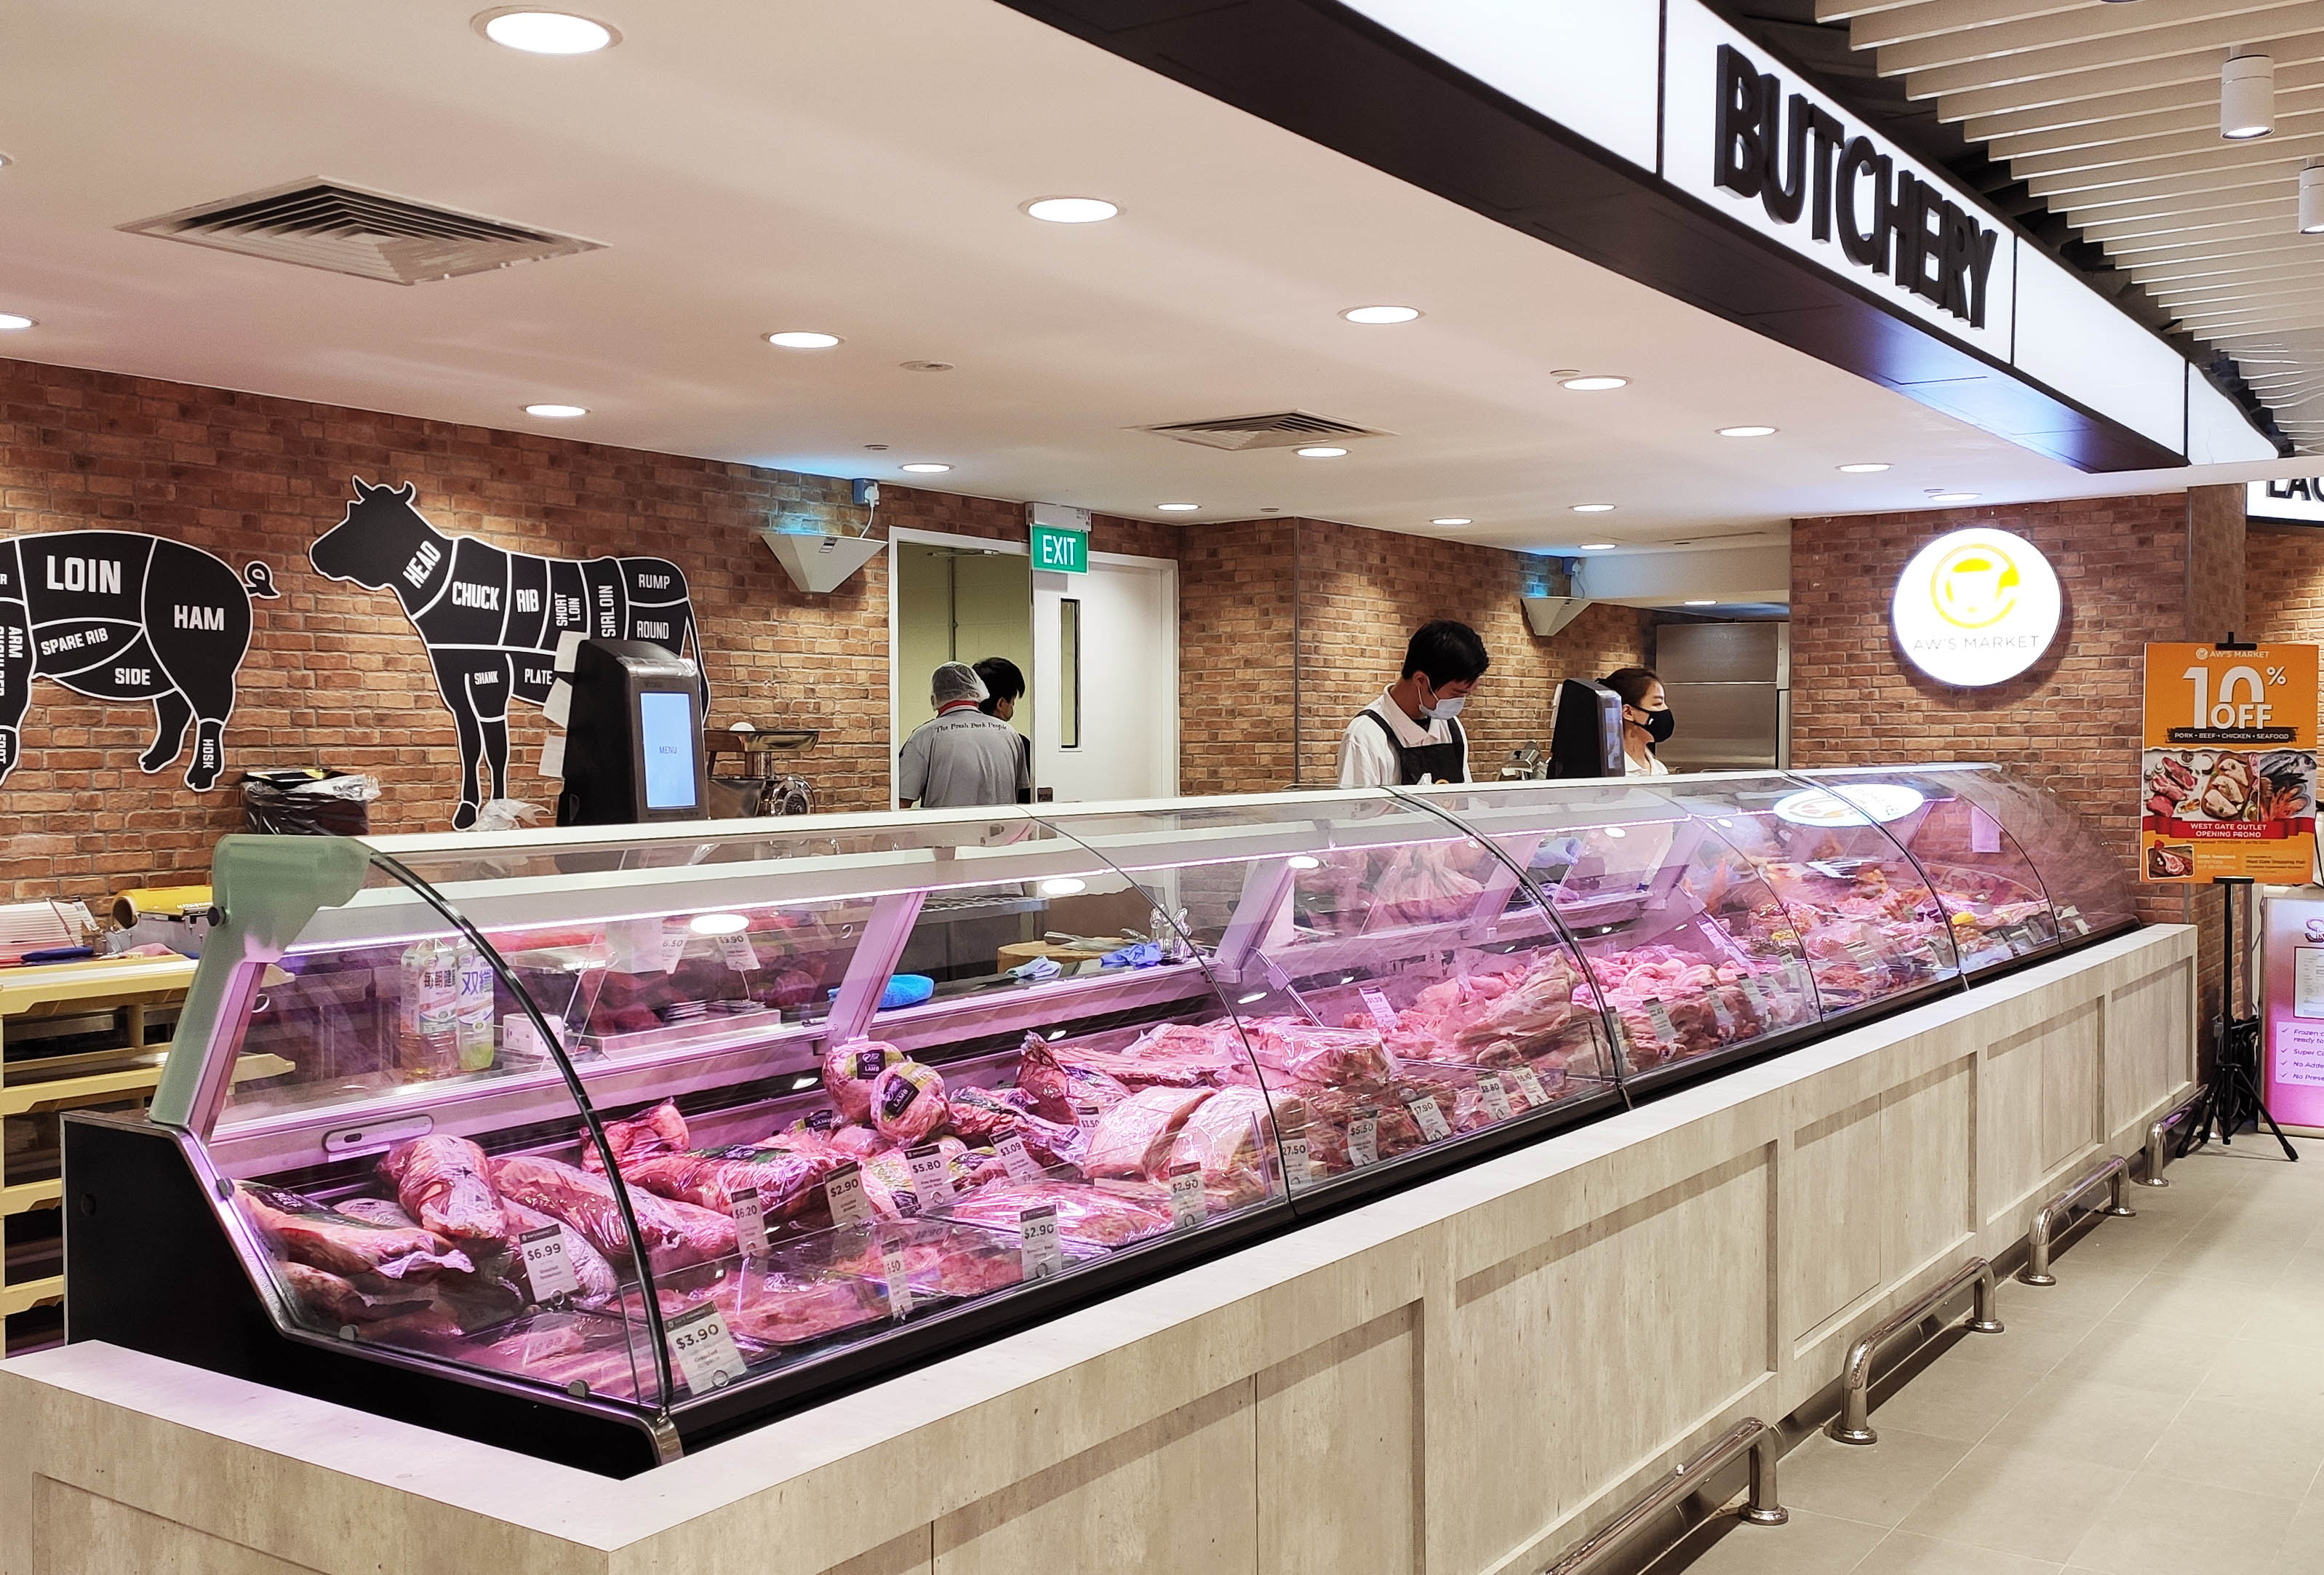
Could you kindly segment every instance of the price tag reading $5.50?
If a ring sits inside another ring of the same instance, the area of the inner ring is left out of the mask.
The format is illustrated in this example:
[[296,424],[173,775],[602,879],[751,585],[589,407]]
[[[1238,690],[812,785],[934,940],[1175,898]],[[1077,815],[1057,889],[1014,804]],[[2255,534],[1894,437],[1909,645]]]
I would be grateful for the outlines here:
[[1011,1178],[1019,1181],[1034,1181],[1041,1179],[1043,1174],[1040,1166],[1026,1150],[1021,1138],[1010,1134],[1001,1138],[994,1144],[995,1151]]
[[923,1213],[952,1201],[954,1192],[947,1165],[939,1147],[932,1143],[908,1150],[907,1157],[910,1171],[912,1186]]
[[671,1353],[690,1392],[699,1395],[721,1388],[745,1375],[745,1363],[715,1303],[706,1303],[669,1320],[666,1325]]
[[1348,1146],[1351,1164],[1359,1169],[1378,1163],[1378,1111],[1369,1107],[1359,1109],[1349,1125]]
[[1207,1217],[1207,1205],[1204,1192],[1202,1170],[1198,1164],[1187,1164],[1176,1167],[1170,1173],[1169,1192],[1174,1229],[1190,1229],[1204,1223]]
[[1376,1027],[1385,1033],[1397,1027],[1397,1014],[1383,992],[1375,988],[1363,988],[1359,992]]
[[757,957],[748,935],[745,932],[718,935],[719,950],[727,967],[735,972],[748,972],[757,967]]
[[909,1285],[907,1261],[900,1243],[892,1239],[882,1242],[881,1252],[886,1290],[891,1317],[900,1321],[909,1315],[915,1304]]
[[553,1224],[521,1233],[519,1242],[527,1280],[535,1302],[545,1303],[557,1298],[575,1294],[580,1290],[577,1276],[565,1248],[561,1226]]
[[1499,1076],[1490,1072],[1479,1074],[1477,1084],[1479,1094],[1489,1115],[1497,1121],[1510,1119],[1514,1112],[1511,1103]]
[[1451,1129],[1434,1096],[1421,1093],[1408,1100],[1406,1106],[1425,1141],[1434,1142],[1449,1136]]
[[873,1211],[863,1185],[860,1164],[849,1160],[836,1167],[826,1179],[825,1185],[827,1204],[835,1225],[841,1227],[859,1226],[870,1222]]
[[1026,1281],[1045,1278],[1056,1275],[1062,1266],[1062,1255],[1054,1204],[1044,1204],[1025,1209],[1020,1214],[1020,1275]]
[[[738,1246],[744,1254],[755,1256],[767,1252],[768,1241],[762,1200],[756,1187],[745,1187],[730,1193],[733,1217],[736,1224]],[[853,1177],[861,1197],[860,1175]],[[836,1219],[836,1201],[834,1197],[835,1215]]]
[[1545,1090],[1536,1073],[1531,1066],[1524,1066],[1514,1070],[1511,1074],[1526,1099],[1529,1108],[1540,1108],[1548,1102]]

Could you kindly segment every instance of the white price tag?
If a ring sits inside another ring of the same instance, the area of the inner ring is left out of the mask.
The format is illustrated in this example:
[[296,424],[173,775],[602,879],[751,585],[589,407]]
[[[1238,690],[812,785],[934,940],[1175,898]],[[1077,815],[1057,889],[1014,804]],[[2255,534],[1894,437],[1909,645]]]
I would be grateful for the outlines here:
[[706,1303],[666,1322],[670,1351],[690,1392],[699,1395],[723,1387],[745,1375],[744,1361],[715,1303]]
[[735,972],[749,972],[758,966],[756,954],[747,933],[737,933],[717,936],[717,941],[720,952],[728,968]]
[[1545,1090],[1536,1073],[1529,1065],[1514,1070],[1511,1074],[1527,1102],[1529,1108],[1538,1108],[1548,1103]]
[[1313,1182],[1313,1173],[1309,1139],[1304,1131],[1281,1138],[1279,1148],[1285,1168],[1286,1183],[1288,1191],[1295,1193],[1305,1190]]
[[534,1302],[546,1303],[558,1297],[573,1295],[580,1290],[578,1277],[566,1251],[561,1225],[550,1225],[521,1233],[519,1242],[526,1276]]
[[1658,1041],[1666,1042],[1674,1040],[1677,1037],[1674,1024],[1663,1002],[1657,999],[1650,999],[1644,1003],[1644,1010]]
[[1043,1173],[1040,1166],[1027,1151],[1020,1138],[1012,1134],[1000,1138],[993,1146],[1010,1178],[1021,1181],[1040,1180]]
[[[763,1255],[767,1250],[768,1239],[762,1199],[756,1187],[747,1187],[733,1192],[730,1198],[737,1230],[738,1246],[745,1255]],[[861,1196],[860,1177],[856,1188]]]
[[1879,964],[1878,957],[1866,943],[1848,943],[1845,949],[1852,959],[1861,967],[1868,972],[1877,971]]
[[891,1317],[899,1320],[908,1317],[914,1306],[905,1255],[899,1243],[890,1240],[881,1243],[881,1253],[887,1295]]
[[1514,1113],[1509,1099],[1499,1076],[1489,1072],[1480,1075],[1478,1079],[1478,1091],[1489,1113],[1497,1122],[1510,1119]]
[[1083,1104],[1075,1106],[1075,1125],[1085,1141],[1093,1134],[1102,1117],[1103,1112],[1101,1107],[1092,1104]]
[[835,1226],[852,1227],[867,1223],[872,1220],[873,1211],[864,1187],[860,1165],[852,1161],[841,1165],[831,1173],[825,1184],[826,1201]]
[[1407,1108],[1425,1141],[1434,1142],[1449,1136],[1451,1129],[1434,1095],[1419,1094],[1406,1101]]
[[908,1151],[907,1157],[910,1169],[912,1187],[923,1212],[950,1202],[954,1195],[952,1178],[940,1149],[936,1145],[925,1145]]
[[1360,995],[1375,1024],[1383,1033],[1392,1030],[1397,1027],[1397,1013],[1383,992],[1375,988],[1361,988]]
[[675,926],[665,925],[659,939],[659,967],[665,973],[674,972],[691,937],[690,928],[681,923]]
[[1746,976],[1740,983],[1747,1000],[1763,1015],[1767,1013],[1771,1004],[1772,997],[1762,981],[1755,976]]
[[1190,1229],[1204,1223],[1207,1217],[1207,1204],[1204,1197],[1201,1167],[1197,1163],[1177,1166],[1170,1173],[1169,1192],[1174,1229]]
[[1378,1114],[1367,1107],[1359,1110],[1350,1123],[1348,1134],[1348,1147],[1351,1165],[1360,1168],[1378,1163]]
[[1020,1214],[1020,1274],[1026,1281],[1055,1276],[1063,1266],[1055,1205],[1044,1204],[1024,1209]]
[[2077,906],[2068,906],[2058,910],[2057,916],[2061,925],[2071,928],[2076,935],[2087,935],[2090,927],[2087,920],[2080,914]]

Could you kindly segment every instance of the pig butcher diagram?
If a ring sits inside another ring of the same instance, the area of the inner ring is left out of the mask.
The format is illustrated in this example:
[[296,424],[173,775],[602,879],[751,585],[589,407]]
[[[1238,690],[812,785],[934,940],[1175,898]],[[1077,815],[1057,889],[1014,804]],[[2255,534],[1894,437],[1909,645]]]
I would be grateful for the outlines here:
[[196,726],[193,757],[183,779],[196,792],[211,789],[224,767],[224,731],[235,704],[236,677],[253,633],[252,597],[278,596],[266,565],[253,561],[242,576],[208,551],[178,542],[123,530],[75,530],[0,539],[0,782],[19,764],[20,726],[29,708],[32,679],[42,677],[92,699],[152,702],[154,738],[138,762],[147,775],[161,772],[183,754],[188,726]]
[[699,668],[698,632],[686,578],[675,564],[651,557],[599,557],[576,561],[508,551],[473,536],[446,536],[417,511],[414,485],[372,485],[356,476],[346,516],[309,548],[312,566],[329,578],[376,590],[392,588],[427,649],[440,694],[456,718],[463,778],[454,828],[470,827],[484,799],[480,770],[488,765],[496,794],[509,797],[507,709],[511,695],[540,705],[554,682],[553,658],[562,634],[650,641],[681,656],[689,642]]

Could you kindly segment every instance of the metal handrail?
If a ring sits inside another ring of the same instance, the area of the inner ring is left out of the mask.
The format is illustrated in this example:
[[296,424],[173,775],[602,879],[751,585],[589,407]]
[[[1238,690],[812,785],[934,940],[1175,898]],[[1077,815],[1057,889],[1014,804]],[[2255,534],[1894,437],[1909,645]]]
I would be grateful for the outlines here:
[[1772,1426],[1756,1418],[1746,1418],[1677,1468],[1657,1488],[1551,1565],[1545,1575],[1580,1575],[1596,1569],[1644,1524],[1698,1488],[1702,1479],[1748,1448],[1752,1457],[1749,1498],[1739,1518],[1756,1524],[1771,1525],[1784,1524],[1790,1516],[1777,1503],[1776,1476],[1779,1436]]
[[1972,1333],[2002,1333],[2004,1325],[1992,1315],[1996,1288],[1994,1270],[1988,1259],[1974,1257],[1923,1296],[1894,1314],[1857,1340],[1850,1348],[1842,1374],[1842,1413],[1830,1424],[1829,1436],[1841,1443],[1868,1445],[1877,1441],[1868,1419],[1872,1359],[1878,1347],[1906,1329],[1917,1324],[1969,1285],[1975,1284],[1972,1317],[1967,1327]]
[[2136,1179],[2138,1184],[2160,1188],[2171,1185],[2164,1174],[2169,1157],[2166,1138],[2170,1128],[2193,1115],[2209,1096],[2208,1087],[2200,1087],[2186,1101],[2159,1117],[2148,1126],[2144,1147],[2144,1174]]
[[2100,1213],[2108,1217],[2135,1217],[2135,1211],[2123,1202],[2127,1162],[2122,1156],[2110,1156],[2090,1167],[2040,1208],[2028,1238],[2029,1259],[2018,1277],[2027,1285],[2041,1286],[2058,1283],[2050,1271],[2051,1238],[2056,1226],[2069,1216],[2075,1202],[2103,1182],[2110,1186],[2110,1202]]

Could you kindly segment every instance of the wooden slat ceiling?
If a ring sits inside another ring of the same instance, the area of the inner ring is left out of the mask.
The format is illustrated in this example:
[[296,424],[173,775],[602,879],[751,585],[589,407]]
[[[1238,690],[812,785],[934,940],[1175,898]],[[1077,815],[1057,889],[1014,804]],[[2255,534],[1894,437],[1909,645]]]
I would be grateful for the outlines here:
[[[2243,376],[2301,450],[2324,449],[2324,238],[2297,233],[2297,180],[2304,164],[2324,161],[2324,0],[1815,0],[1818,22],[1847,24],[1851,47],[1961,132],[2135,281],[2182,331],[2234,358]],[[2236,143],[2218,136],[2220,71],[2231,53],[2264,51],[2274,60],[2276,123],[2273,135]]]

